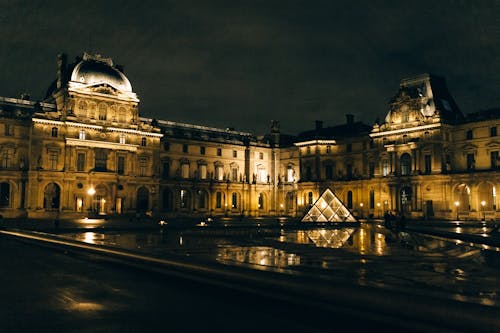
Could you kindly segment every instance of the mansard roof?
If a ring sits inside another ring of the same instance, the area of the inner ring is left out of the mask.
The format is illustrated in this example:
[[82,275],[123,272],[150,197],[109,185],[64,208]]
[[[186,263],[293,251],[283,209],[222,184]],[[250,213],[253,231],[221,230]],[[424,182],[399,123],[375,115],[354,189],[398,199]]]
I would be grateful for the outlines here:
[[315,129],[302,132],[298,134],[297,139],[298,141],[315,140],[338,140],[347,139],[351,138],[356,137],[368,136],[372,129],[372,126],[365,124],[362,122],[347,122],[347,123],[339,125],[328,127],[317,126]]

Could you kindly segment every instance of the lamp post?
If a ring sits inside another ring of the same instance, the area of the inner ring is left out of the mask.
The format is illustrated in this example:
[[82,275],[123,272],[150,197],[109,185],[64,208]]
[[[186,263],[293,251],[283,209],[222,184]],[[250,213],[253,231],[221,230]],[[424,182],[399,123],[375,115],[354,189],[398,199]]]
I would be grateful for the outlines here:
[[96,192],[93,186],[92,186],[88,189],[87,193],[89,194],[91,200],[90,203],[91,212],[94,213],[94,202],[93,197]]
[[454,203],[456,207],[456,219],[458,222],[459,218],[459,214],[458,209],[460,208],[458,208],[460,204],[459,201],[455,201]]
[[380,219],[381,214],[380,209],[381,205],[380,202],[377,202],[377,206],[378,214],[377,214]]
[[363,218],[363,205],[365,204],[361,203],[359,204],[360,208],[360,217]]
[[482,221],[485,221],[485,209],[486,201],[482,200],[481,202],[482,210],[483,214]]

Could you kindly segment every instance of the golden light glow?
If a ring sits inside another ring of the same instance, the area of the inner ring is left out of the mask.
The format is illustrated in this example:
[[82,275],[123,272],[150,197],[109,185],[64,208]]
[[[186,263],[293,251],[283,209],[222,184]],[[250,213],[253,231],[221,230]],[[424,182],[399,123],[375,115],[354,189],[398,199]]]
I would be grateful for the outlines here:
[[457,208],[460,204],[460,202],[459,201],[455,201],[454,203]]
[[96,192],[94,188],[95,187],[90,187],[87,192],[89,195],[93,196]]

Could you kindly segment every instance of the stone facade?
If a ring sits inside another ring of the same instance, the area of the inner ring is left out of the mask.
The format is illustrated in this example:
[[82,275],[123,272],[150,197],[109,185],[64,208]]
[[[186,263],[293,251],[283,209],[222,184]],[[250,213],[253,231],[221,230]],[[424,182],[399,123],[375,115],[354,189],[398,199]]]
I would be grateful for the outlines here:
[[293,136],[281,134],[278,121],[273,121],[268,134],[258,137],[250,133],[140,117],[139,101],[122,69],[106,57],[85,54],[73,64],[68,64],[64,55],[58,57],[56,79],[42,102],[33,102],[24,96],[20,99],[0,98],[1,163],[0,168],[0,214],[5,217],[27,216],[32,217],[81,217],[99,214],[134,214],[139,211],[161,216],[299,216],[329,187],[358,216],[381,216],[385,210],[396,210],[414,218],[489,219],[497,217],[497,196],[500,142],[497,131],[500,120],[500,111],[490,110],[464,116],[449,93],[444,80],[429,74],[402,80],[399,91],[390,102],[387,117],[371,126],[356,121],[348,114],[346,124],[328,127],[318,120],[315,128]]

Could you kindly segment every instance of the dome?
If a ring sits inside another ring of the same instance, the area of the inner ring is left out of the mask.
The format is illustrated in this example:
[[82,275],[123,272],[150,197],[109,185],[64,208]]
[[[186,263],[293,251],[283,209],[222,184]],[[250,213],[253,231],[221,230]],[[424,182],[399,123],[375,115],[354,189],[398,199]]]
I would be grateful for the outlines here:
[[132,92],[132,88],[130,83],[126,76],[116,68],[114,66],[110,58],[104,58],[99,55],[92,56],[88,54],[84,54],[83,60],[78,63],[74,68],[71,75],[71,81],[77,82],[86,85],[92,85],[107,84],[121,91],[128,92]]

